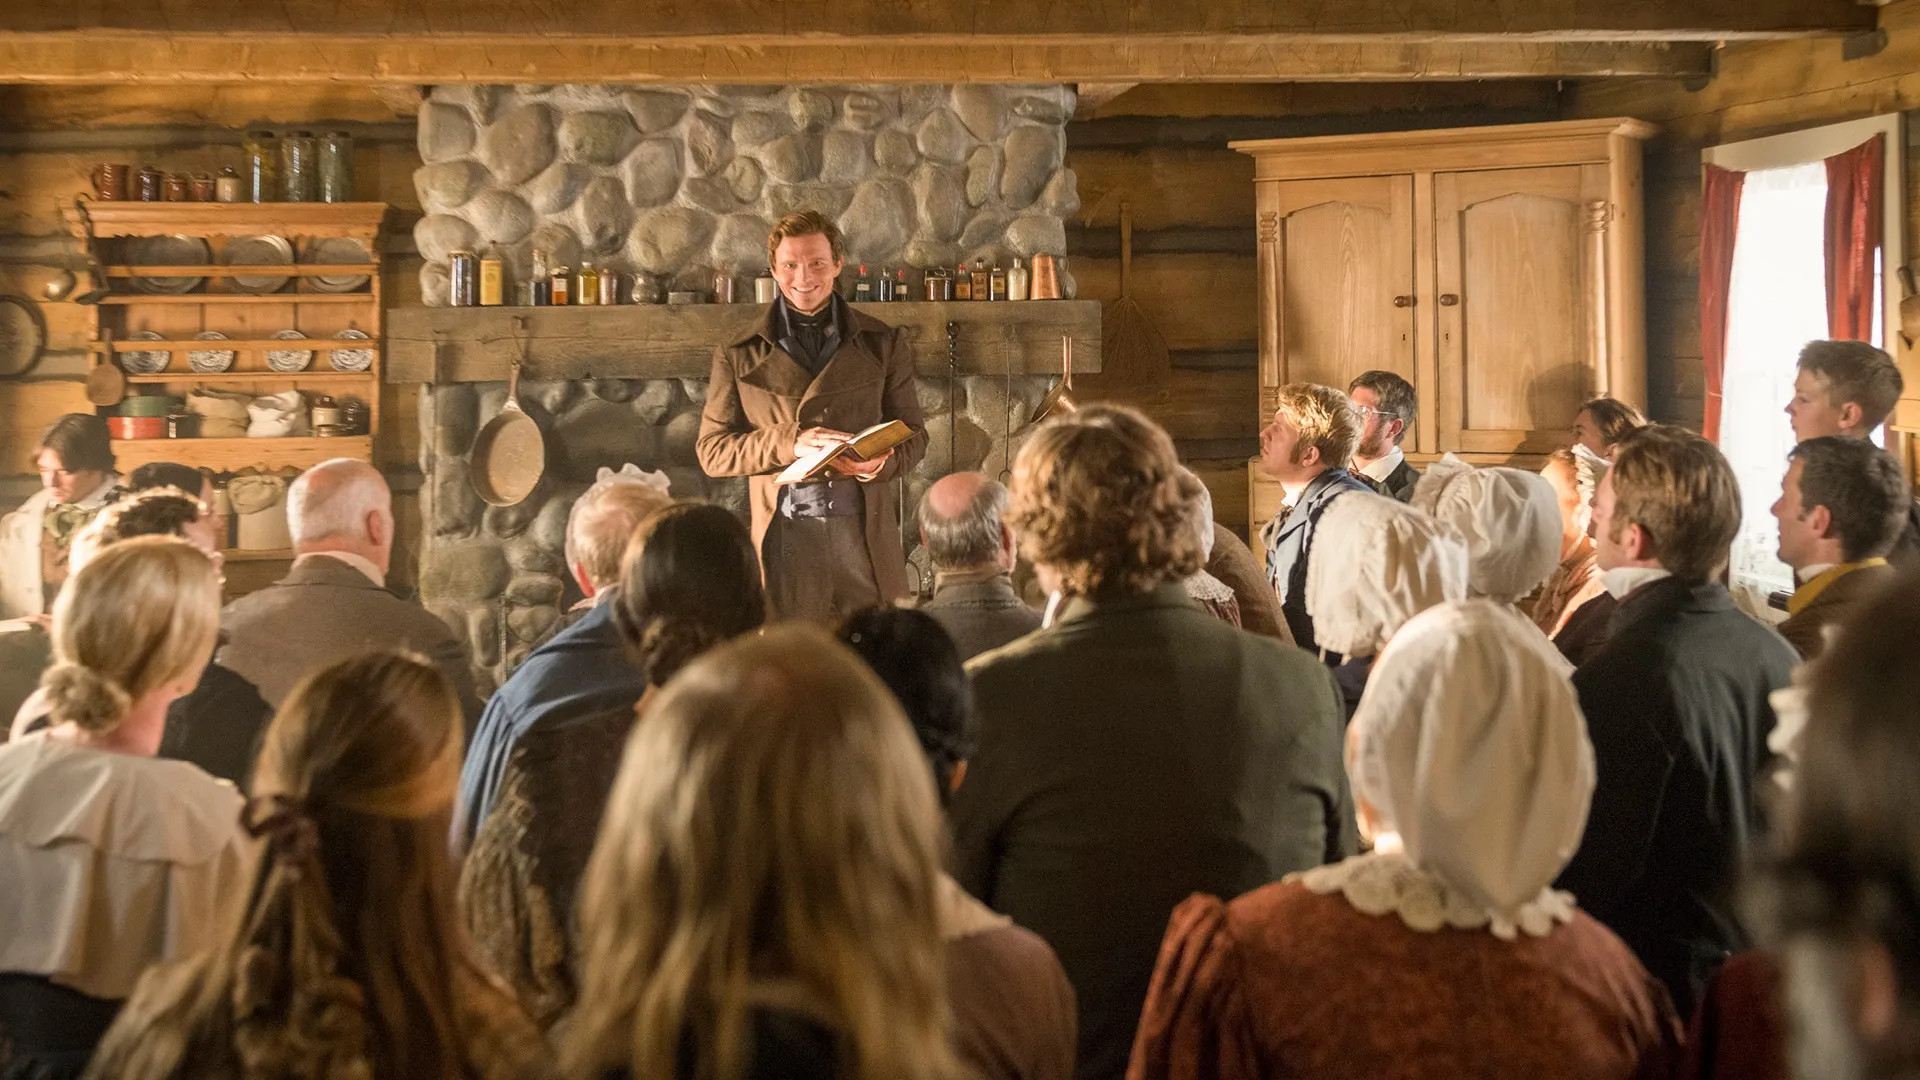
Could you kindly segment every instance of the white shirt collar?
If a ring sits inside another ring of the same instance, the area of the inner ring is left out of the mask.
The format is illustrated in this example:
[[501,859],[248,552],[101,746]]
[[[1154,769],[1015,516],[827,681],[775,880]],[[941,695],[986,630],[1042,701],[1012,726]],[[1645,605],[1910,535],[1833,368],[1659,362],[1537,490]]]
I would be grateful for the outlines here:
[[1798,584],[1803,584],[1838,565],[1831,563],[1816,563],[1795,570],[1796,580]]
[[1404,460],[1404,454],[1399,447],[1395,446],[1384,457],[1357,467],[1357,471],[1364,476],[1377,482],[1384,483]]
[[87,509],[95,509],[105,505],[108,494],[117,488],[122,479],[120,475],[112,472],[108,472],[99,486],[83,497],[77,500],[74,505]]
[[1623,600],[1631,593],[1642,586],[1671,576],[1671,571],[1658,567],[1620,567],[1602,572],[1602,584],[1616,600]]
[[319,552],[313,552],[300,555],[294,561],[293,566],[297,567],[313,559],[323,557],[337,560],[353,568],[369,579],[376,586],[385,588],[385,575],[371,560],[355,553],[333,550]]

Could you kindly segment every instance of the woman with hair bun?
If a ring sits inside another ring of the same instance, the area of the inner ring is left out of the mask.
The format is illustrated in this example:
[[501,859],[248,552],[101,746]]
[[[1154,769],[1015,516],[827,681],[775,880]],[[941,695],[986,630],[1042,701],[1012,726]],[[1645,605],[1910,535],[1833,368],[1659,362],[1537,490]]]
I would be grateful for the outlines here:
[[759,564],[747,528],[727,509],[698,502],[676,502],[642,519],[628,542],[615,595],[608,601],[615,626],[632,662],[645,672],[648,687],[636,706],[540,724],[519,737],[502,778],[498,802],[478,832],[461,870],[460,899],[462,913],[484,960],[511,985],[535,1021],[545,1028],[561,1017],[577,998],[572,923],[574,900],[628,734],[670,678],[699,655],[728,640],[758,629],[767,615]]
[[145,969],[213,944],[214,916],[242,885],[251,865],[251,848],[239,825],[240,795],[193,764],[156,758],[169,704],[194,689],[214,649],[219,613],[219,576],[212,560],[184,540],[159,536],[131,539],[106,549],[73,574],[53,606],[53,663],[41,678],[51,726],[0,746],[0,946],[0,1076],[69,1077],[77,1075]]
[[294,689],[267,732],[242,821],[264,848],[238,918],[225,919],[216,945],[185,963],[154,970],[143,981],[105,1040],[87,1075],[105,1080],[150,1080],[210,1076],[243,1080],[483,1080],[541,1075],[544,1051],[537,1032],[509,994],[476,964],[453,909],[453,870],[445,845],[462,744],[461,707],[446,677],[422,658],[388,652],[355,657],[322,670]]

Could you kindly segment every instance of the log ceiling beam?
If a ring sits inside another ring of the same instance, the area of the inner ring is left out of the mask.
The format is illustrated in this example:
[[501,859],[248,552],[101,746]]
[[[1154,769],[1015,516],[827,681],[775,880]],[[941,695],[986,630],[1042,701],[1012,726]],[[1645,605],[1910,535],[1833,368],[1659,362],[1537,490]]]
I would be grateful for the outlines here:
[[12,3],[0,17],[0,30],[36,33],[133,31],[164,34],[438,37],[449,35],[541,36],[578,34],[630,38],[721,38],[742,46],[769,45],[799,37],[835,37],[874,45],[957,37],[1216,35],[1220,39],[1290,35],[1385,37],[1409,42],[1515,36],[1549,40],[1720,40],[1858,31],[1875,26],[1874,10],[1853,0],[1346,0],[1335,3],[1198,0],[658,0],[557,5],[548,0],[306,0],[298,3],[262,3],[257,0],[71,0],[53,3]]
[[964,35],[931,41],[918,34],[860,42],[838,39],[622,39],[603,36],[431,37],[108,33],[0,33],[0,82],[46,84],[152,83],[341,83],[379,85],[466,83],[725,83],[740,84],[973,82],[984,83],[1068,82],[1081,83],[1460,80],[1493,78],[1684,77],[1708,73],[1711,45],[1689,42],[1507,39],[1410,41],[1373,38],[1322,39],[1292,35],[1065,36],[1004,39]]

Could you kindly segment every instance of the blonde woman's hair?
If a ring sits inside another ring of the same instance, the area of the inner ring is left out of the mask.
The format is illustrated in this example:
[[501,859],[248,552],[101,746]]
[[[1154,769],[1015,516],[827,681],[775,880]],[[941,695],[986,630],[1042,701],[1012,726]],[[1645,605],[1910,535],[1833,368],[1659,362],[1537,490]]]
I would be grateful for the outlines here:
[[422,657],[376,652],[340,662],[313,675],[291,693],[266,732],[242,824],[265,845],[249,896],[220,946],[182,964],[148,973],[103,1042],[88,1075],[103,1080],[157,1080],[210,1073],[246,1079],[425,1080],[519,1075],[541,1055],[538,1033],[504,989],[476,966],[453,908],[453,872],[445,841],[463,741],[458,700],[443,674]]
[[190,689],[210,659],[218,631],[220,576],[209,557],[191,544],[172,537],[150,536],[129,539],[98,552],[67,581],[54,604],[52,627],[53,663],[41,678],[53,724],[71,722],[92,735],[108,735],[122,722],[135,701],[155,690],[174,684]]
[[938,804],[924,756],[898,704],[862,662],[816,627],[790,624],[720,646],[691,664],[669,683],[631,735],[583,884],[581,910],[581,993],[561,1054],[564,1071],[583,1080],[624,1065],[637,1077],[673,1077],[684,1047],[693,1048],[693,1075],[703,1080],[738,1080],[751,1060],[751,1012],[756,1006],[801,1011],[835,1032],[847,1075],[858,1080],[949,1080],[962,1074],[952,1049],[936,901],[943,836]]

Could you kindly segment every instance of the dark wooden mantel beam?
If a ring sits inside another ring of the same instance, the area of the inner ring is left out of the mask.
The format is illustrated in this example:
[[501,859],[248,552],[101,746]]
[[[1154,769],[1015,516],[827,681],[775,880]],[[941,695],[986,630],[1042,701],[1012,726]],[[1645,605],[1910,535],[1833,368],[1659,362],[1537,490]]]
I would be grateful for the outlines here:
[[[766,312],[763,306],[702,304],[593,307],[403,307],[388,311],[384,379],[390,383],[444,383],[506,380],[512,361],[524,355],[523,378],[534,380],[609,378],[707,378],[715,348],[750,331]],[[918,375],[937,378],[949,374],[947,324],[954,324],[954,362],[958,375],[1058,375],[1062,366],[1062,336],[1072,338],[1074,371],[1099,372],[1101,365],[1101,304],[1091,300],[1015,302],[911,302],[856,305],[908,333]]]

